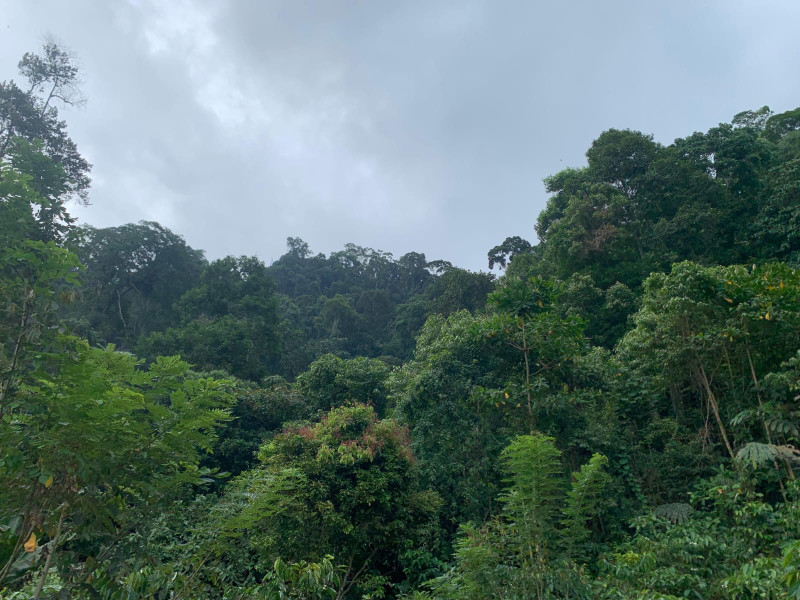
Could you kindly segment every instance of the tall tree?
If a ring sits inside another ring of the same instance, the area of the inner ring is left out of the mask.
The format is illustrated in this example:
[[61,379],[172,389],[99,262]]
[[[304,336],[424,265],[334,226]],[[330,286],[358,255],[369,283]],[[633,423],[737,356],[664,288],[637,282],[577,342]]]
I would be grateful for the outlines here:
[[138,337],[179,324],[179,315],[175,305],[184,293],[197,286],[206,263],[202,252],[189,247],[180,236],[155,222],[143,222],[136,224],[100,229],[87,226],[71,231],[69,242],[86,268],[82,278],[85,292],[82,299],[70,316],[74,319],[78,331],[95,343],[114,343],[129,349],[134,346]]
[[80,77],[73,55],[57,44],[49,40],[44,45],[42,55],[26,53],[19,63],[19,72],[27,81],[22,89],[13,81],[0,81],[0,160],[8,162],[18,170],[32,176],[31,184],[42,197],[37,210],[41,236],[50,239],[62,236],[66,226],[71,220],[64,203],[71,197],[86,202],[90,181],[89,174],[91,166],[81,155],[66,131],[66,123],[59,119],[58,107],[81,105],[83,101],[79,86]]
[[490,270],[494,268],[495,264],[503,270],[514,256],[528,252],[532,247],[530,243],[518,236],[507,237],[502,244],[494,247],[489,251],[488,256],[489,262],[488,266]]

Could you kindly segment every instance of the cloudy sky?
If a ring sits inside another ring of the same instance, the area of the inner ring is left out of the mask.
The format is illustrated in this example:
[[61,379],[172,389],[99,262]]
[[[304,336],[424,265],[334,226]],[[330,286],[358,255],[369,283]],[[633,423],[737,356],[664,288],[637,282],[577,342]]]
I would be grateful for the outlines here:
[[351,242],[401,255],[414,250],[473,269],[486,269],[486,250],[513,234],[534,240],[533,224],[546,199],[541,179],[567,166],[582,166],[589,143],[607,128],[630,128],[653,134],[662,144],[731,119],[735,112],[768,104],[776,113],[800,106],[800,4],[797,0],[533,1],[461,0],[455,1],[303,0],[0,0],[0,79],[16,78],[16,63],[25,51],[35,51],[48,33],[78,54],[84,75],[87,107],[62,113],[79,148],[94,165],[90,207],[72,209],[82,222],[104,227],[140,220],[158,220],[213,257],[253,253],[269,263],[284,252],[286,236],[300,236],[316,251],[327,253]]

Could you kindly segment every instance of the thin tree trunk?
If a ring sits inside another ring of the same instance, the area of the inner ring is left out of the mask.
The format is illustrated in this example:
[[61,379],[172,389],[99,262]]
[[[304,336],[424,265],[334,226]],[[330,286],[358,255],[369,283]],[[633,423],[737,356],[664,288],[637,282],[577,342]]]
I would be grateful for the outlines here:
[[0,417],[4,416],[5,412],[5,402],[6,396],[14,378],[14,373],[18,361],[23,339],[25,333],[28,320],[30,316],[30,306],[27,301],[29,296],[33,293],[32,289],[27,295],[20,323],[20,330],[16,339],[11,361],[9,366],[7,378],[0,383]]
[[530,348],[527,343],[525,324],[524,317],[517,317],[522,333],[522,343],[518,344],[511,341],[507,341],[508,345],[519,351],[523,354],[525,365],[525,387],[529,420],[530,433],[534,434],[534,418],[532,406],[532,399],[530,385]]
[[43,117],[47,110],[50,102],[54,96],[58,83],[59,83],[57,78],[52,87],[47,99],[43,105],[39,117]]
[[698,361],[700,378],[707,394],[708,400],[713,412],[719,428],[722,437],[726,447],[732,459],[736,458],[728,438],[726,430],[720,416],[718,403],[714,394],[710,387],[710,383],[705,372],[702,362]]
[[127,324],[123,316],[121,305],[121,296],[119,290],[117,289],[116,291],[118,299],[118,312],[120,319],[122,322],[124,328],[127,328]]
[[[759,385],[751,355],[748,343],[745,347],[751,374],[752,380],[755,386],[758,403],[761,414],[761,419],[767,440],[770,445],[773,445],[771,435],[763,414],[763,405],[759,389]],[[787,458],[782,459],[788,475],[791,480],[795,479],[792,466]],[[782,493],[784,492],[782,482],[779,481]]]
[[41,577],[38,584],[32,600],[39,600],[45,583],[47,578],[52,558],[56,550],[60,536],[62,527],[66,512],[67,506],[63,505],[61,511],[55,535],[51,543],[52,545],[48,553]]

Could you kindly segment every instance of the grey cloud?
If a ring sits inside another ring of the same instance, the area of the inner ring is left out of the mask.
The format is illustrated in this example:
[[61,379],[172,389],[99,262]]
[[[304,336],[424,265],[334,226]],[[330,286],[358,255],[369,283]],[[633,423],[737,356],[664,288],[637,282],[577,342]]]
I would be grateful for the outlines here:
[[14,77],[17,57],[38,45],[40,32],[50,31],[80,54],[87,76],[88,108],[66,114],[75,140],[96,166],[93,206],[77,211],[81,219],[100,226],[141,219],[158,219],[214,258],[227,253],[256,254],[268,261],[280,256],[287,235],[304,237],[315,251],[333,251],[350,241],[400,254],[415,250],[474,269],[485,268],[485,251],[511,234],[534,240],[533,224],[546,199],[541,179],[567,166],[580,166],[590,141],[608,127],[628,127],[654,133],[662,143],[712,126],[739,111],[767,104],[780,111],[798,105],[800,48],[794,29],[800,18],[800,6],[790,0],[753,5],[725,2],[644,3],[631,1],[515,2],[282,2],[197,0],[108,2],[43,0],[5,5],[0,18],[0,78]]

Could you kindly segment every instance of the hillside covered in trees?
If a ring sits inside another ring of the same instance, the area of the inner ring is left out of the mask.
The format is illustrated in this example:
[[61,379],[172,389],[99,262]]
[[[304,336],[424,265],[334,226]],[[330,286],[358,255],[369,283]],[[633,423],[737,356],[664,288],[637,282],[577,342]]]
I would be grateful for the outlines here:
[[474,273],[412,251],[400,257],[352,243],[326,256],[290,236],[286,253],[270,265],[248,255],[210,260],[155,221],[100,229],[76,224],[67,207],[87,199],[91,167],[73,143],[59,111],[73,102],[78,70],[59,46],[50,44],[20,61],[20,81],[0,85],[0,598],[148,599],[335,599],[480,600],[490,598],[713,599],[800,599],[800,145],[800,108],[777,115],[765,107],[738,113],[731,122],[660,145],[648,134],[627,130],[603,131],[586,152],[587,166],[558,172],[544,181],[550,198],[526,239],[510,237],[488,251],[488,267],[502,274]]

